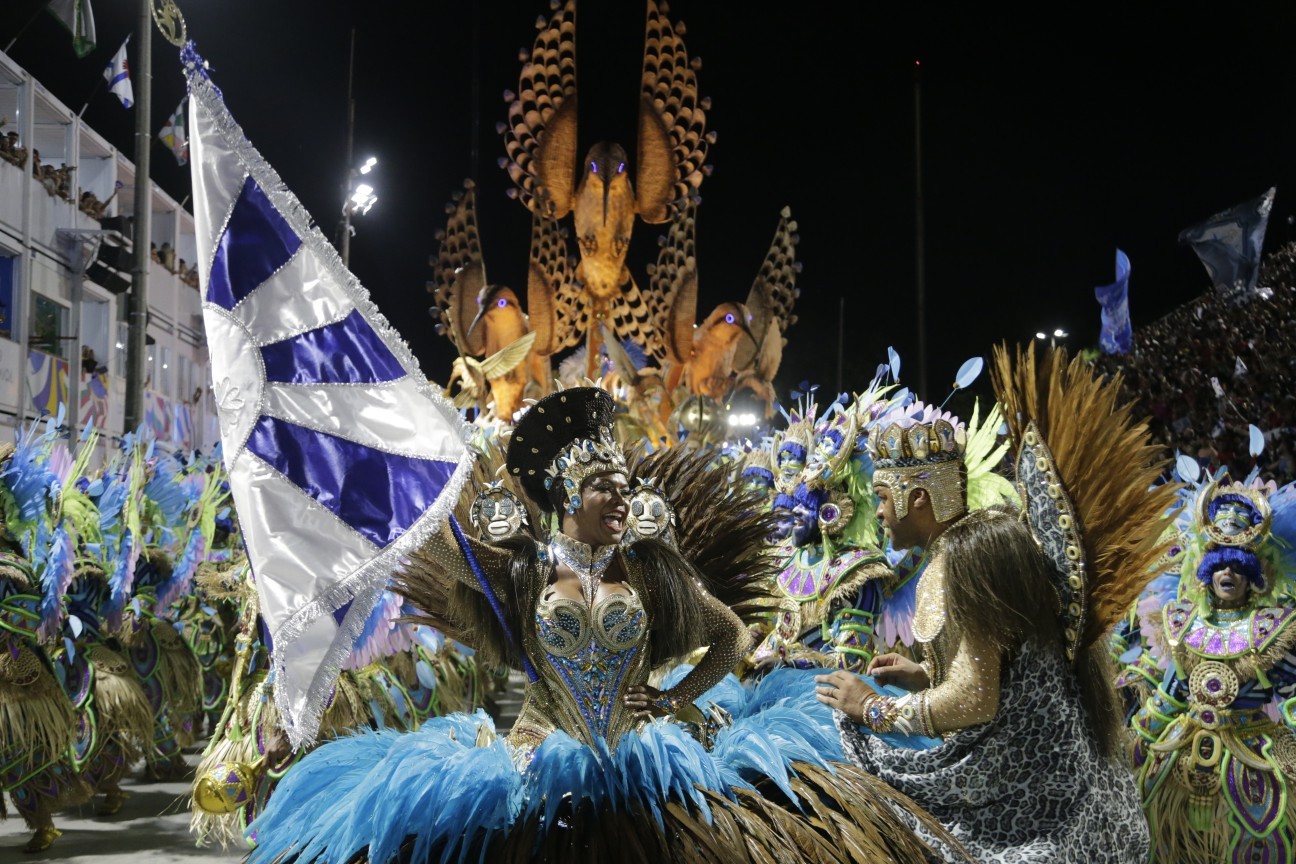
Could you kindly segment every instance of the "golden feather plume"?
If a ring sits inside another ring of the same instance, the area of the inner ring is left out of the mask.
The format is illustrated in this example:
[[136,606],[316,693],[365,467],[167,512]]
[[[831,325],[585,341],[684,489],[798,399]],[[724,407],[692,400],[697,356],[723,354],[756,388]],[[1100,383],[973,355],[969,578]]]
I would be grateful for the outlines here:
[[1089,609],[1079,647],[1091,646],[1125,613],[1154,574],[1153,566],[1170,544],[1162,540],[1180,485],[1157,482],[1168,460],[1163,448],[1151,442],[1146,420],[1133,418],[1132,404],[1118,404],[1121,376],[1102,382],[1080,357],[1069,362],[1064,348],[1051,348],[1037,358],[1034,344],[1011,354],[1006,344],[995,347],[992,368],[993,385],[1015,446],[1019,446],[1027,425],[1033,420],[1052,454],[1060,476],[1078,517],[1087,561]]

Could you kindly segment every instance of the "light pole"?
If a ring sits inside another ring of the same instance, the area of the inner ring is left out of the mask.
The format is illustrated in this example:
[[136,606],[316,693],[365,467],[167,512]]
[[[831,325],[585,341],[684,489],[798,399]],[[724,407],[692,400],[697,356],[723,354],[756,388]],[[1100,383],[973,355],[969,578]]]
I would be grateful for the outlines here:
[[134,90],[136,101],[134,220],[132,238],[135,260],[130,289],[126,387],[124,412],[125,432],[133,432],[144,420],[143,388],[147,376],[148,279],[151,241],[150,125],[151,119],[151,51],[153,10],[151,0],[139,0]]
[[376,157],[370,157],[357,169],[353,164],[353,148],[355,113],[354,78],[355,29],[350,32],[350,49],[348,71],[348,98],[347,109],[346,160],[347,172],[340,227],[341,235],[339,245],[343,265],[349,269],[350,238],[352,234],[351,219],[354,213],[364,214],[376,203],[377,197],[372,186],[366,183],[355,184],[356,178],[361,175],[367,175],[377,164]]
[[369,174],[377,164],[376,157],[370,157],[358,169],[350,168],[348,174],[347,197],[342,206],[342,222],[341,255],[344,266],[349,267],[350,238],[352,234],[351,219],[353,214],[365,215],[378,199],[373,187],[367,183],[354,183],[357,177]]

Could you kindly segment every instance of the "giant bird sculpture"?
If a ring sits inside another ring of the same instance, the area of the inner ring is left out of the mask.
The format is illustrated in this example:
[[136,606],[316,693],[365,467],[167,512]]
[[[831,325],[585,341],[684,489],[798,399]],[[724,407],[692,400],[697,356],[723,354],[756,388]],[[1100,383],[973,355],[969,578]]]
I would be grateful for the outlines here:
[[[449,217],[445,229],[436,233],[441,246],[430,262],[435,278],[427,284],[436,304],[429,310],[437,321],[436,332],[448,337],[460,353],[449,385],[459,382],[462,388],[455,405],[463,408],[475,402],[480,410],[486,411],[488,387],[496,419],[508,424],[526,395],[538,397],[549,391],[549,361],[535,351],[534,344],[543,334],[534,332],[517,296],[511,289],[487,281],[476,217],[475,191],[470,180],[447,207]],[[537,245],[533,231],[533,257]]]
[[[744,303],[729,301],[720,304],[698,323],[698,268],[696,248],[696,207],[692,204],[675,220],[663,241],[656,265],[650,268],[653,306],[651,352],[663,366],[665,392],[672,395],[680,384],[692,395],[723,401],[740,386],[739,357],[755,358],[744,362],[768,372],[760,361],[772,353],[775,372],[782,345],[782,322],[791,318],[789,308],[771,298],[781,293],[762,286],[773,272],[769,264],[773,251],[768,253],[748,300],[757,304],[755,311]],[[786,229],[788,224],[786,208],[772,248],[791,249]]]
[[545,356],[587,340],[590,369],[600,356],[601,324],[609,324],[615,338],[645,344],[648,309],[625,263],[635,218],[654,224],[667,222],[684,208],[711,169],[703,164],[714,133],[706,133],[707,100],[698,99],[695,58],[691,64],[682,41],[683,25],[671,26],[664,3],[648,0],[639,107],[638,137],[633,164],[620,144],[602,141],[591,148],[583,161],[577,160],[576,0],[551,0],[551,18],[537,22],[541,30],[522,69],[517,94],[505,92],[509,121],[499,124],[508,155],[499,160],[517,186],[509,191],[539,217],[557,222],[572,214],[580,256],[575,270],[566,281],[546,281],[533,277],[527,288],[538,353]]

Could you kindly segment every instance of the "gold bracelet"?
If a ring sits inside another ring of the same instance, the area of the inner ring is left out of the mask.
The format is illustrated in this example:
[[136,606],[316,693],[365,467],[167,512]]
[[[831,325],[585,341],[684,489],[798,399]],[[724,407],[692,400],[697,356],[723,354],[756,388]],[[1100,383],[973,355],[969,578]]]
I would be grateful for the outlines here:
[[865,694],[862,703],[862,719],[861,723],[875,733],[884,734],[893,730],[898,712],[895,700],[876,693]]

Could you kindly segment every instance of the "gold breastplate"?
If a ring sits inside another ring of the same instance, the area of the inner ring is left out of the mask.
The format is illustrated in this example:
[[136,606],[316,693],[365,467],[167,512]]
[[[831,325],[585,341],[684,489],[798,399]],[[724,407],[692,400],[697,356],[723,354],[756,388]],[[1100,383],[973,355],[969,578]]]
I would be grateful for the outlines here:
[[536,633],[545,661],[540,672],[552,694],[558,727],[581,739],[601,738],[614,745],[617,737],[633,725],[623,704],[624,690],[633,683],[642,683],[647,667],[647,616],[637,593],[613,594],[595,602],[592,608],[580,600],[559,597],[549,588],[542,595],[535,612]]

